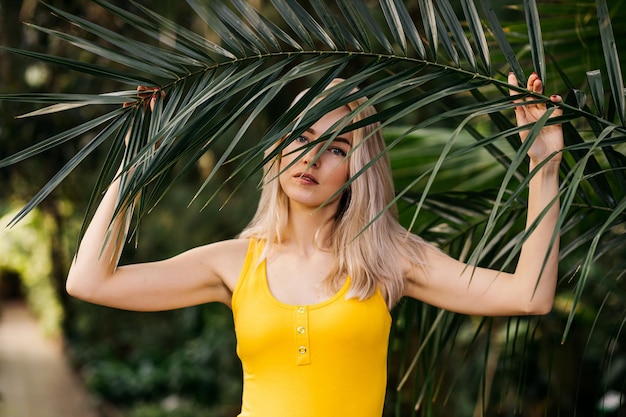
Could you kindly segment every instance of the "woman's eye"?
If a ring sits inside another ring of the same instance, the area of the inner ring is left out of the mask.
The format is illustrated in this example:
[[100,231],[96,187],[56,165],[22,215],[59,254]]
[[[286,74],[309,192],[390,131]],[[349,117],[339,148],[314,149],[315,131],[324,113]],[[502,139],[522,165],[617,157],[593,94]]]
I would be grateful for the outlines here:
[[303,136],[299,136],[294,139],[294,142],[301,143],[307,143],[308,141],[309,140],[305,137]]
[[344,157],[347,155],[345,151],[339,148],[332,147],[328,150],[334,155]]

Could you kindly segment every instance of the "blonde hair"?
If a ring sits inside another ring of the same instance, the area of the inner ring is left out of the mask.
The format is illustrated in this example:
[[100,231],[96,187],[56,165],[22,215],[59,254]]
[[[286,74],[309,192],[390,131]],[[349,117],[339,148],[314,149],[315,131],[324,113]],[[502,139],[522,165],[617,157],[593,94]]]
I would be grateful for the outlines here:
[[[392,308],[402,296],[404,288],[404,260],[417,265],[423,265],[423,250],[425,243],[421,238],[409,232],[399,224],[397,209],[392,202],[394,198],[394,188],[388,156],[384,153],[385,145],[378,121],[352,130],[352,150],[348,156],[349,176],[352,181],[343,193],[331,234],[331,249],[336,258],[331,272],[326,279],[328,287],[337,292],[346,274],[352,279],[347,298],[365,299],[373,295],[379,287],[388,306]],[[277,160],[280,156],[266,164],[264,178],[270,179],[262,184],[262,190],[256,214],[248,226],[240,233],[239,237],[261,239],[266,241],[264,256],[270,253],[272,245],[281,242],[287,224],[288,200],[278,181],[280,170]],[[374,107],[366,104],[368,98],[362,97],[346,105],[350,111],[355,113],[351,123],[356,123],[376,113]],[[328,85],[327,90],[344,80],[336,79]],[[362,170],[359,176],[354,176]]]

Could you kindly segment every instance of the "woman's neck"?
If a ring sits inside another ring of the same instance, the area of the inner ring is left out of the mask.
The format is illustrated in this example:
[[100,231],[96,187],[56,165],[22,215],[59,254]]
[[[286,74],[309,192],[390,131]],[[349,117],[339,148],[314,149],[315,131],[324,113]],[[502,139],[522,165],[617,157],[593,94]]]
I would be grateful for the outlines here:
[[336,207],[332,206],[315,209],[307,208],[294,207],[290,204],[287,228],[284,241],[284,244],[291,246],[296,250],[305,254],[313,250],[328,249],[330,245],[330,237],[334,222]]

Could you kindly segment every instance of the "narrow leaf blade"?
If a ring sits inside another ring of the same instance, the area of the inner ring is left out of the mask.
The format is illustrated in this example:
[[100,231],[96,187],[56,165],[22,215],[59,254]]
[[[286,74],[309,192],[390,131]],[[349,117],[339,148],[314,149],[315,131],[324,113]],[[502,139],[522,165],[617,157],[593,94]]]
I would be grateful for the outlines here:
[[535,0],[524,0],[524,9],[526,13],[526,17],[531,53],[535,70],[538,73],[541,80],[546,84],[546,79],[545,56],[540,21],[537,5]]
[[607,6],[606,0],[597,0],[597,11],[604,56],[608,74],[609,82],[612,92],[614,102],[618,112],[618,116],[622,125],[626,125],[626,98],[624,94],[624,84],[622,75],[620,62],[610,18],[610,13]]

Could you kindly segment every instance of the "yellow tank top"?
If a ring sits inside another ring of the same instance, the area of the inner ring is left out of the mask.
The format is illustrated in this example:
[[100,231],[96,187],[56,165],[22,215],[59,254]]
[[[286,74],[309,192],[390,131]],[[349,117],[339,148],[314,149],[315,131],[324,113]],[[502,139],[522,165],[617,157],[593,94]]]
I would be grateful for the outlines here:
[[312,305],[289,305],[276,300],[271,293],[267,282],[265,261],[259,262],[264,243],[251,239],[244,265],[232,298],[232,307],[237,338],[237,353],[243,365],[243,391],[241,417],[382,417],[387,375],[387,352],[391,318],[380,291],[366,300],[348,299],[345,296],[350,284],[350,278],[331,299]]

